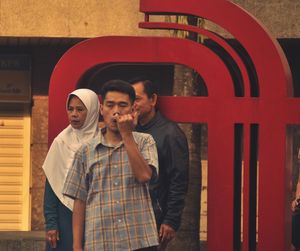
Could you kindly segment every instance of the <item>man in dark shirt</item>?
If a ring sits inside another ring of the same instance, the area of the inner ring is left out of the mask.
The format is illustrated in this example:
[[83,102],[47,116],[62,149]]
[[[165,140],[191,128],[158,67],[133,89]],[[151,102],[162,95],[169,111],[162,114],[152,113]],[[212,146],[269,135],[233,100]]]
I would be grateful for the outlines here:
[[150,80],[143,78],[137,78],[131,81],[136,93],[136,109],[139,114],[138,123],[136,127],[137,131],[151,134],[156,142],[157,146],[159,163],[159,177],[158,181],[153,180],[150,184],[150,192],[151,196],[160,238],[160,250],[164,250],[169,241],[173,239],[180,225],[181,216],[184,206],[184,200],[187,190],[188,180],[189,151],[186,137],[177,124],[167,119],[155,108],[157,100],[157,90],[155,84]]

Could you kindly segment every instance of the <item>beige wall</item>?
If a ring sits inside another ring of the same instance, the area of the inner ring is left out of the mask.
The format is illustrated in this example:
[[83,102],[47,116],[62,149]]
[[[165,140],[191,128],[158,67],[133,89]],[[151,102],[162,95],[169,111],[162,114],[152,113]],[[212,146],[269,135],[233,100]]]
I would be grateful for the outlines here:
[[[255,17],[275,38],[300,38],[300,0],[232,0],[232,1]],[[230,37],[232,36],[215,24],[208,21],[204,24],[206,28],[213,31],[226,37]]]
[[[139,0],[67,0],[1,0],[0,7],[0,36],[31,36],[54,37],[91,37],[109,35],[124,35],[167,34],[167,32],[138,29],[138,22],[143,21],[143,14],[139,12]],[[283,38],[290,37],[300,37],[300,1],[296,0],[232,0],[247,10],[253,15],[259,19],[275,37]]]
[[154,31],[146,31],[138,28],[138,22],[143,20],[143,14],[139,12],[139,0],[55,0],[1,0],[0,5],[0,36],[31,36],[54,37],[91,37],[109,35],[129,35],[154,34]]
[[263,24],[275,37],[280,38],[300,38],[300,0],[232,0],[236,3],[252,14],[254,16],[263,23]]

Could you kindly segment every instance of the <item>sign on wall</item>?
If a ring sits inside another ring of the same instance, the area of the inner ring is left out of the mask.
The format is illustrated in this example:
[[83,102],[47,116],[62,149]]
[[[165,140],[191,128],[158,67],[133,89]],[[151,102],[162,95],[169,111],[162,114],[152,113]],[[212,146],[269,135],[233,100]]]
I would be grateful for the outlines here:
[[31,66],[30,57],[27,55],[0,55],[0,102],[19,103],[29,103],[31,99]]

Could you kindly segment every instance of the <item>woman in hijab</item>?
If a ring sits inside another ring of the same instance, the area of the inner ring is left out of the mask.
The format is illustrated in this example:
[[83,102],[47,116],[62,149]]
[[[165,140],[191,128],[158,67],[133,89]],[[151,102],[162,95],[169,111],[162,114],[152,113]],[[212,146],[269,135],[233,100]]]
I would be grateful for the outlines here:
[[88,89],[78,89],[69,94],[66,104],[68,118],[70,125],[61,132],[54,140],[47,154],[43,167],[46,177],[45,191],[44,196],[44,213],[46,228],[47,250],[53,249],[58,251],[69,251],[73,250],[72,245],[73,240],[72,235],[72,219],[73,199],[63,196],[62,191],[68,171],[72,164],[75,153],[80,147],[84,143],[95,137],[98,131],[99,107],[99,102],[97,94]]

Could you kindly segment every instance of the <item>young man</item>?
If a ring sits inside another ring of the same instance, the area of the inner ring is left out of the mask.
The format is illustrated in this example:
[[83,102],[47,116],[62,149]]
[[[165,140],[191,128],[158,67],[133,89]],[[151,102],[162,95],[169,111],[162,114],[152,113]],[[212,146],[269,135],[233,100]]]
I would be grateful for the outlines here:
[[132,250],[156,250],[158,239],[154,215],[148,188],[148,183],[152,176],[156,176],[158,165],[156,147],[155,143],[151,135],[133,132],[135,115],[133,109],[135,94],[134,90],[129,83],[119,80],[114,80],[106,83],[103,87],[101,93],[103,102],[99,108],[104,120],[105,128],[99,133],[99,137],[81,147],[75,156],[75,160],[71,169],[68,174],[64,189],[64,194],[75,199],[73,213],[73,245],[74,251],[83,250],[83,241],[85,251],[92,250],[112,251],[117,250],[123,251]]
[[150,191],[155,212],[157,225],[158,225],[160,241],[160,250],[164,250],[168,242],[173,238],[180,225],[181,216],[184,206],[184,199],[187,191],[188,181],[189,152],[186,137],[177,124],[167,119],[155,108],[157,100],[157,90],[155,84],[149,80],[144,78],[137,78],[134,80],[130,81],[134,88],[136,93],[136,109],[139,114],[138,119],[138,124],[135,131],[151,134],[156,142],[157,146],[159,162],[159,177],[158,184],[151,181],[150,186]]

